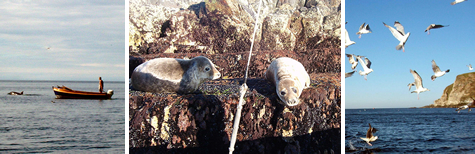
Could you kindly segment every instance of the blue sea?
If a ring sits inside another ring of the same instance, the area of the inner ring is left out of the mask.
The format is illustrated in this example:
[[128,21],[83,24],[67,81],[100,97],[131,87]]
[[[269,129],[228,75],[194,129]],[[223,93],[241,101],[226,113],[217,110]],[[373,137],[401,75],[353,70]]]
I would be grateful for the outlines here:
[[[124,109],[125,105],[125,101],[124,82],[110,82],[104,81],[104,92],[109,89],[114,90],[114,94],[110,100],[90,100],[68,99],[56,99],[51,86],[63,85],[75,90],[88,91],[98,91],[98,82],[47,81],[0,81],[0,153],[124,153],[125,145],[125,113]],[[6,94],[11,91],[24,91],[24,95],[14,96]]]
[[[402,108],[400,109],[345,109],[345,151],[348,153],[444,153],[475,153],[475,111],[462,110],[459,114],[452,108],[435,108],[431,109],[427,108]],[[378,130],[374,135],[379,137],[376,141],[372,142],[373,146],[370,146],[359,137],[365,137],[368,127],[368,123]]]

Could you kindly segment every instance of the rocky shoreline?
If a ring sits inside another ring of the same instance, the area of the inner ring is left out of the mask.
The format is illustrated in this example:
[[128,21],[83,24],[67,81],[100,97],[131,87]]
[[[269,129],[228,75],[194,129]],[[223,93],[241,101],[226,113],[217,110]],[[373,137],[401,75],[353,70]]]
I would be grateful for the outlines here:
[[[160,1],[130,0],[129,76],[136,66],[148,60],[159,57],[180,58],[192,58],[198,56],[205,56],[213,62],[222,75],[221,79],[205,82],[195,94],[152,93],[136,91],[130,86],[129,99],[129,152],[137,153],[228,153],[229,143],[238,100],[238,90],[243,81],[247,60],[254,20],[253,15],[257,9],[257,1],[248,0],[240,1],[233,0],[203,1]],[[250,67],[247,84],[249,88],[246,94],[234,153],[341,153],[341,72],[340,26],[341,2],[336,0],[324,1],[279,1],[269,0],[264,2]],[[312,82],[311,87],[302,92],[299,105],[292,107],[286,107],[280,104],[273,85],[264,79],[264,72],[273,60],[279,57],[291,57],[302,63],[309,74]]]

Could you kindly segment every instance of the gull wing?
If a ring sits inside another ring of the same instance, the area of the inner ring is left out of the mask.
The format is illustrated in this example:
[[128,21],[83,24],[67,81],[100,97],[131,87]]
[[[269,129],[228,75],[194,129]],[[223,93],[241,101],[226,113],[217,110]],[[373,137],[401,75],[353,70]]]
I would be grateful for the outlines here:
[[365,25],[365,23],[364,23],[359,27],[359,31],[360,30],[364,29]]
[[399,31],[388,25],[383,22],[384,26],[387,26],[385,27],[389,28],[390,31],[396,39],[400,41],[404,41],[404,36],[403,36],[404,34]]
[[415,80],[414,85],[415,83],[416,89],[422,88],[423,87],[422,82],[422,80],[419,74],[414,70],[410,69],[410,71],[413,76]]
[[366,138],[370,139],[371,138],[373,137],[373,133],[374,133],[378,130],[375,128],[371,127],[370,122],[369,125],[369,129],[367,131]]
[[403,35],[405,35],[406,34],[404,30],[404,27],[401,25],[403,24],[401,24],[397,21],[395,21],[394,26],[394,28],[395,26],[397,30]]
[[441,72],[440,68],[437,66],[434,60],[432,60],[432,68],[434,72],[434,73]]
[[371,64],[372,64],[370,60],[369,59],[365,57],[365,62],[367,67],[370,68]]
[[353,64],[357,62],[355,60],[353,54],[346,54],[346,55],[349,59],[350,64]]
[[355,72],[356,71],[352,71],[352,72],[345,73],[345,78],[351,77]]

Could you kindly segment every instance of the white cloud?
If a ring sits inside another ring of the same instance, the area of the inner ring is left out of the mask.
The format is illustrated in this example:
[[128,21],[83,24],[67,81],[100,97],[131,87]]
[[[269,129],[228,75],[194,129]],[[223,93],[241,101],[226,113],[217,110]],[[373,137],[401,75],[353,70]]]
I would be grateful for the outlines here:
[[[111,1],[76,0],[72,1],[52,0],[37,1],[19,0],[8,0],[6,1],[0,1],[0,11],[2,22],[0,22],[0,62],[0,72],[3,77],[13,76],[23,72],[28,72],[36,75],[42,81],[41,77],[49,77],[49,75],[40,75],[41,73],[46,74],[53,73],[59,76],[67,76],[72,77],[68,74],[73,74],[77,75],[82,73],[89,74],[92,72],[110,74],[107,72],[113,72],[122,79],[124,74],[124,52],[127,52],[124,46],[125,26],[125,1]],[[100,69],[90,71],[92,67]],[[102,70],[101,67],[108,68]],[[47,47],[52,49],[46,50]],[[67,70],[75,70],[72,72]]]

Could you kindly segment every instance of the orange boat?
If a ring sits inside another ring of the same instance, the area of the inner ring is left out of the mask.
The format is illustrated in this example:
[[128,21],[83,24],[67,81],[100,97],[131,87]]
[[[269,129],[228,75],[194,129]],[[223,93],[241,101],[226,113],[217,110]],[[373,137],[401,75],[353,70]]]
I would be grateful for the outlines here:
[[108,92],[106,93],[93,92],[79,91],[73,90],[65,86],[59,86],[55,87],[53,86],[52,88],[55,94],[57,99],[110,99],[113,94],[113,90],[108,90]]

